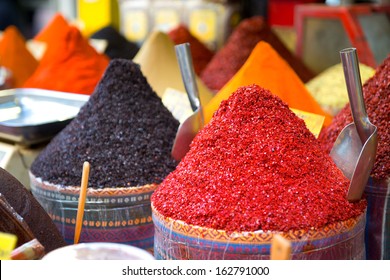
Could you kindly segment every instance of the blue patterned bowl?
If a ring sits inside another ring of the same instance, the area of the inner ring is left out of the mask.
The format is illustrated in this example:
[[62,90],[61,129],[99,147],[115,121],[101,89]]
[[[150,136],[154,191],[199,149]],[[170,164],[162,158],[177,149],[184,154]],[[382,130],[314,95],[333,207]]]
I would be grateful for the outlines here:
[[292,246],[291,259],[365,259],[364,239],[365,219],[365,213],[355,218],[331,224],[317,230],[293,230],[286,232],[265,232],[261,231],[251,232],[229,232],[191,225],[179,220],[175,220],[162,216],[152,205],[153,219],[155,226],[154,254],[156,259],[182,260],[186,259],[197,260],[219,260],[223,259],[234,260],[265,260],[270,259],[270,249],[273,236],[279,234],[291,242]]
[[[79,243],[94,242],[106,242],[121,243],[138,247],[149,251],[153,251],[154,228],[152,218],[150,196],[159,185],[155,184],[138,187],[124,187],[97,189],[91,188],[87,188],[87,196],[85,206],[84,218]],[[44,182],[40,178],[36,178],[30,171],[30,184],[32,193],[47,212],[54,222],[62,234],[65,240],[69,244],[73,244],[80,186],[72,186],[66,187]]]

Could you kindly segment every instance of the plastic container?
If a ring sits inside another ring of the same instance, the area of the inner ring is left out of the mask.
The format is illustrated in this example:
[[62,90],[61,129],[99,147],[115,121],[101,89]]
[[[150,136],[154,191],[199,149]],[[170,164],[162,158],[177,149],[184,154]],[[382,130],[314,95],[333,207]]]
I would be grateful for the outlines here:
[[102,242],[102,243],[97,242],[95,243],[84,243],[71,245],[63,247],[57,249],[52,251],[43,257],[42,260],[53,260],[57,261],[70,260],[154,260],[153,255],[146,251],[142,249],[133,246],[121,244],[111,243]]
[[155,227],[154,255],[156,259],[172,260],[219,260],[223,259],[232,260],[265,260],[270,259],[270,249],[273,236],[279,234],[291,242],[292,248],[291,258],[304,260],[317,259],[338,260],[365,259],[364,231],[365,227],[365,213],[355,218],[331,224],[316,230],[296,230],[285,232],[265,232],[261,231],[251,232],[235,232],[229,233],[225,231],[190,225],[182,221],[165,217],[155,210],[152,204],[153,219]]
[[[105,242],[120,243],[130,245],[152,251],[153,249],[154,228],[152,218],[150,196],[157,187],[157,184],[138,187],[108,188],[100,189],[87,188],[87,192],[83,224],[79,242],[81,243],[94,242]],[[47,212],[54,222],[68,244],[73,244],[77,212],[80,187],[66,187],[52,184],[37,178],[30,172],[30,183],[32,193]]]
[[365,234],[366,254],[368,260],[379,260],[381,259],[390,260],[390,177],[387,180],[375,181],[370,178],[368,183],[365,189],[365,193],[368,204],[367,209],[367,218]]

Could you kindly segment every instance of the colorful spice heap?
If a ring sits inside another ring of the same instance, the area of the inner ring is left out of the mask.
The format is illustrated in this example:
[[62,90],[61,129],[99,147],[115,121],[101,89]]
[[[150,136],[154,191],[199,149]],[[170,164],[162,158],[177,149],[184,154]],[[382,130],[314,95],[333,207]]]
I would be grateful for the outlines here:
[[288,63],[304,83],[315,76],[303,63],[303,62],[293,55],[266,23],[264,19],[260,16],[256,16],[242,21],[236,28],[231,35],[223,48],[218,51],[202,73],[200,77],[209,88],[214,91],[218,91],[230,80],[246,61],[256,44],[261,41],[267,41]]
[[193,35],[192,35],[188,29],[185,25],[179,25],[179,26],[170,31],[168,35],[173,42],[177,45],[178,44],[189,43],[193,60],[194,71],[198,75],[200,75],[207,65],[211,60],[214,54],[214,52],[209,49],[200,41]]
[[214,96],[212,100],[205,105],[204,113],[205,115],[205,122],[208,123],[211,118],[213,113],[217,110],[222,100],[227,99],[238,87],[245,86],[252,84],[256,84],[271,91],[285,102],[292,108],[320,115],[325,116],[324,126],[331,124],[332,117],[326,113],[310,94],[303,83],[289,65],[276,51],[271,45],[261,40],[255,47],[246,62],[228,83]]
[[[7,202],[19,216],[23,218],[23,222],[25,222],[33,234],[45,248],[46,253],[58,248],[66,245],[65,241],[50,217],[31,193],[14,177],[4,169],[0,168],[0,193]],[[14,221],[10,220],[7,222],[2,215],[0,222],[5,222],[5,226],[10,227],[15,226]],[[22,240],[27,241],[31,235],[26,236],[26,232],[19,232],[17,237]],[[18,233],[12,231],[16,228],[6,231],[16,234]]]
[[[156,30],[151,33],[143,43],[141,48],[133,60],[135,63],[139,64],[143,73],[152,87],[160,98],[162,98],[166,92],[167,88],[172,88],[186,93],[180,69],[175,52],[175,46],[173,42],[166,33]],[[200,101],[201,99],[202,104],[207,104],[213,96],[213,94],[196,75],[195,79],[198,86]]]
[[38,66],[38,62],[26,47],[26,43],[24,37],[15,26],[8,26],[5,30],[1,39],[0,40],[0,66],[3,66],[7,68],[12,72],[13,80],[13,87],[21,87],[26,80],[30,77]]
[[48,43],[54,40],[65,40],[66,38],[66,33],[69,28],[69,24],[65,18],[59,13],[58,13],[53,16],[53,17],[49,23],[34,37],[34,39],[39,41]]
[[[327,69],[305,84],[307,88],[310,93],[325,111],[334,116],[349,102],[345,79],[344,76],[342,63],[333,66]],[[373,76],[376,71],[372,68],[363,64],[359,64],[361,79],[363,83],[368,79]]]
[[[380,66],[376,70],[375,75],[365,82],[363,86],[363,94],[367,113],[371,123],[377,126],[378,143],[377,152],[375,163],[371,173],[371,177],[378,180],[385,180],[390,178],[390,56],[388,56]],[[323,146],[323,148],[328,154],[331,150],[334,143],[341,131],[345,126],[353,121],[349,104],[347,104],[333,120],[330,126],[324,129],[320,134],[318,139]]]
[[83,37],[79,30],[75,26],[70,26],[60,14],[57,14],[47,27],[38,34],[35,39],[47,43],[47,48],[41,60],[38,67],[32,76],[24,83],[23,87],[32,88],[37,88],[75,93],[84,94],[91,94],[94,90],[109,63],[109,59],[105,55],[97,53],[95,49],[90,45],[87,39]]
[[91,165],[89,186],[94,188],[117,187],[132,187],[161,182],[176,166],[176,161],[171,158],[171,149],[179,123],[164,106],[159,98],[151,88],[137,65],[128,59],[115,59],[111,62],[97,88],[72,122],[53,139],[32,164],[31,171],[35,176],[51,183],[67,186],[79,186],[83,162],[88,161]]
[[302,121],[291,111],[286,104],[267,90],[254,85],[239,88],[229,99],[223,102],[211,121],[193,140],[190,150],[173,172],[169,174],[152,196],[152,202],[156,210],[164,216],[183,221],[190,224],[229,231],[245,231],[268,230],[287,231],[293,229],[303,229],[318,228],[327,224],[355,217],[364,211],[367,203],[363,200],[355,204],[346,201],[346,194],[349,182],[330,159],[320,148],[315,138],[308,130]]

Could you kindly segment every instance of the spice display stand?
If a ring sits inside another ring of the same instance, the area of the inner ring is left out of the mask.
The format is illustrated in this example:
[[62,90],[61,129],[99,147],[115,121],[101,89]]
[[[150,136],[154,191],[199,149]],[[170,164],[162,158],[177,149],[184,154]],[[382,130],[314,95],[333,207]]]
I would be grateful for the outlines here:
[[339,59],[337,55],[339,50],[343,48],[352,46],[357,48],[359,56],[360,62],[375,68],[382,60],[386,57],[390,40],[387,32],[390,27],[390,23],[385,16],[390,14],[390,5],[373,5],[369,4],[332,6],[321,4],[307,4],[305,5],[297,5],[295,9],[295,28],[297,33],[296,48],[296,52],[297,56],[304,60],[306,64],[318,73],[333,65],[338,63]]

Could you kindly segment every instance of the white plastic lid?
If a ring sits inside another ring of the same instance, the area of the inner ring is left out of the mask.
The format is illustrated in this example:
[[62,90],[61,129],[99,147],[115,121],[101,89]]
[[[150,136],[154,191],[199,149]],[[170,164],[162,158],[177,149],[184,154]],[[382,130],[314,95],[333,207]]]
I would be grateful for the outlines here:
[[83,243],[71,245],[59,248],[48,253],[41,259],[46,260],[155,260],[152,254],[145,250],[140,248],[128,245],[116,243],[100,242],[93,242],[91,243]]

